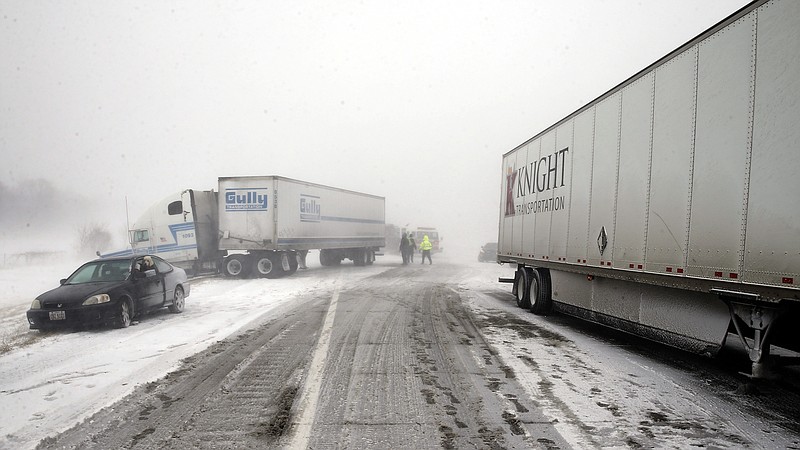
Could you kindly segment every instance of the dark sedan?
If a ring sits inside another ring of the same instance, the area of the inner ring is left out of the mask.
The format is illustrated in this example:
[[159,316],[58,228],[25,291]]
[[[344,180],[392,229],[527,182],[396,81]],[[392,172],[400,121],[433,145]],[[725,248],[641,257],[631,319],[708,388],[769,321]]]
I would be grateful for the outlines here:
[[118,327],[128,327],[133,319],[149,311],[167,306],[172,313],[179,313],[183,311],[190,288],[185,271],[156,256],[148,255],[139,255],[121,258],[104,258],[85,263],[67,278],[60,281],[61,286],[40,295],[32,303],[26,315],[31,329],[46,329],[94,324],[113,324]]

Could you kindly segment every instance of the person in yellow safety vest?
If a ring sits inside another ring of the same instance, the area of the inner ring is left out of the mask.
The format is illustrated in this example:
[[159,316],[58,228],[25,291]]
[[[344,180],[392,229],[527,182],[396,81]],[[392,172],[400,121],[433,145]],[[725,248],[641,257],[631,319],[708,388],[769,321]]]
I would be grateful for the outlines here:
[[425,258],[428,258],[430,264],[432,264],[431,255],[432,244],[431,243],[428,236],[424,234],[423,240],[419,247],[422,252],[422,259],[421,264],[424,264]]

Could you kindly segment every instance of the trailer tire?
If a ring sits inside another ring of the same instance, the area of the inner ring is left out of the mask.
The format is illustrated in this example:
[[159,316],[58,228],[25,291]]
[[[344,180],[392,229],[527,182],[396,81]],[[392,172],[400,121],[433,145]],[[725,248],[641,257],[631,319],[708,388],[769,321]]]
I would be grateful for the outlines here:
[[288,271],[285,271],[284,275],[289,275],[294,274],[297,270],[299,266],[296,253],[292,252],[288,254],[289,262],[289,267],[290,267]]
[[517,305],[521,308],[527,309],[531,307],[530,294],[530,287],[533,270],[527,267],[521,267],[516,271],[514,288],[513,292],[515,296]]
[[265,275],[268,278],[273,279],[282,277],[288,273],[283,269],[282,260],[284,253],[280,252],[276,252],[269,255],[269,259],[271,260],[273,269],[272,271]]
[[320,258],[320,264],[325,267],[333,265],[332,264],[331,259],[329,253],[329,252],[324,249],[323,248],[320,252],[319,260]]
[[358,248],[353,251],[353,260],[355,266],[365,266],[367,263],[367,254],[366,249],[362,248]]
[[375,259],[375,251],[370,249],[369,249],[366,251],[367,255],[366,265],[371,265],[374,263]]
[[339,253],[331,250],[325,249],[320,250],[320,264],[323,266],[335,266],[341,264],[341,258]]
[[538,315],[546,315],[550,312],[552,307],[551,288],[551,281],[548,269],[533,269],[532,273],[528,298],[529,300],[529,308],[532,313]]
[[247,272],[247,258],[243,255],[234,255],[225,259],[224,262],[223,271],[226,276],[233,277],[244,277]]

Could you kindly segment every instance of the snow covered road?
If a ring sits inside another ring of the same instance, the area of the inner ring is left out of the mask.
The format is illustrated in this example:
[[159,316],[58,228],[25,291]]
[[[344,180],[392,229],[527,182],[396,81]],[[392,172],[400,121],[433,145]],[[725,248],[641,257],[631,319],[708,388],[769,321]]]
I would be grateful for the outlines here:
[[[140,448],[322,446],[428,448],[498,447],[508,448],[703,447],[800,448],[797,392],[767,383],[759,386],[760,396],[741,391],[743,378],[724,363],[680,352],[560,315],[538,317],[516,307],[506,285],[497,283],[497,277],[509,277],[514,270],[504,265],[458,262],[439,254],[433,266],[402,266],[388,257],[369,267],[312,268],[281,280],[209,278],[194,283],[184,314],[155,313],[145,317],[136,327],[34,335],[27,340],[5,334],[4,342],[17,342],[0,357],[0,448],[28,448],[90,417],[84,424],[44,443],[43,447],[92,445],[115,447],[136,445]],[[0,311],[0,321],[23,320],[25,307],[7,305]],[[19,286],[5,291],[28,296]]]

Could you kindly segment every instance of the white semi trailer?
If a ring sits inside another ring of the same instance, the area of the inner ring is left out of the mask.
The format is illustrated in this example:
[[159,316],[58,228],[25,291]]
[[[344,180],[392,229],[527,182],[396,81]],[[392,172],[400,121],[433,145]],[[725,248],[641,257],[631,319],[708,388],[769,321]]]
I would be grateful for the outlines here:
[[320,263],[326,266],[338,264],[349,258],[356,265],[371,265],[379,248],[385,246],[385,201],[382,197],[276,176],[250,176],[246,177],[222,177],[218,179],[218,191],[187,190],[167,197],[152,206],[135,222],[130,233],[131,249],[103,256],[109,256],[132,252],[158,254],[175,264],[195,272],[218,270],[229,276],[246,276],[279,277],[293,273],[303,261],[308,250],[320,250]]
[[755,376],[761,374],[772,343],[797,350],[800,345],[798,328],[800,296],[800,2],[792,0],[755,1],[679,48],[515,148],[503,155],[498,261],[517,265],[512,288],[518,305],[541,315],[553,309],[687,349],[714,354],[723,344],[729,331],[736,332],[749,352]]

